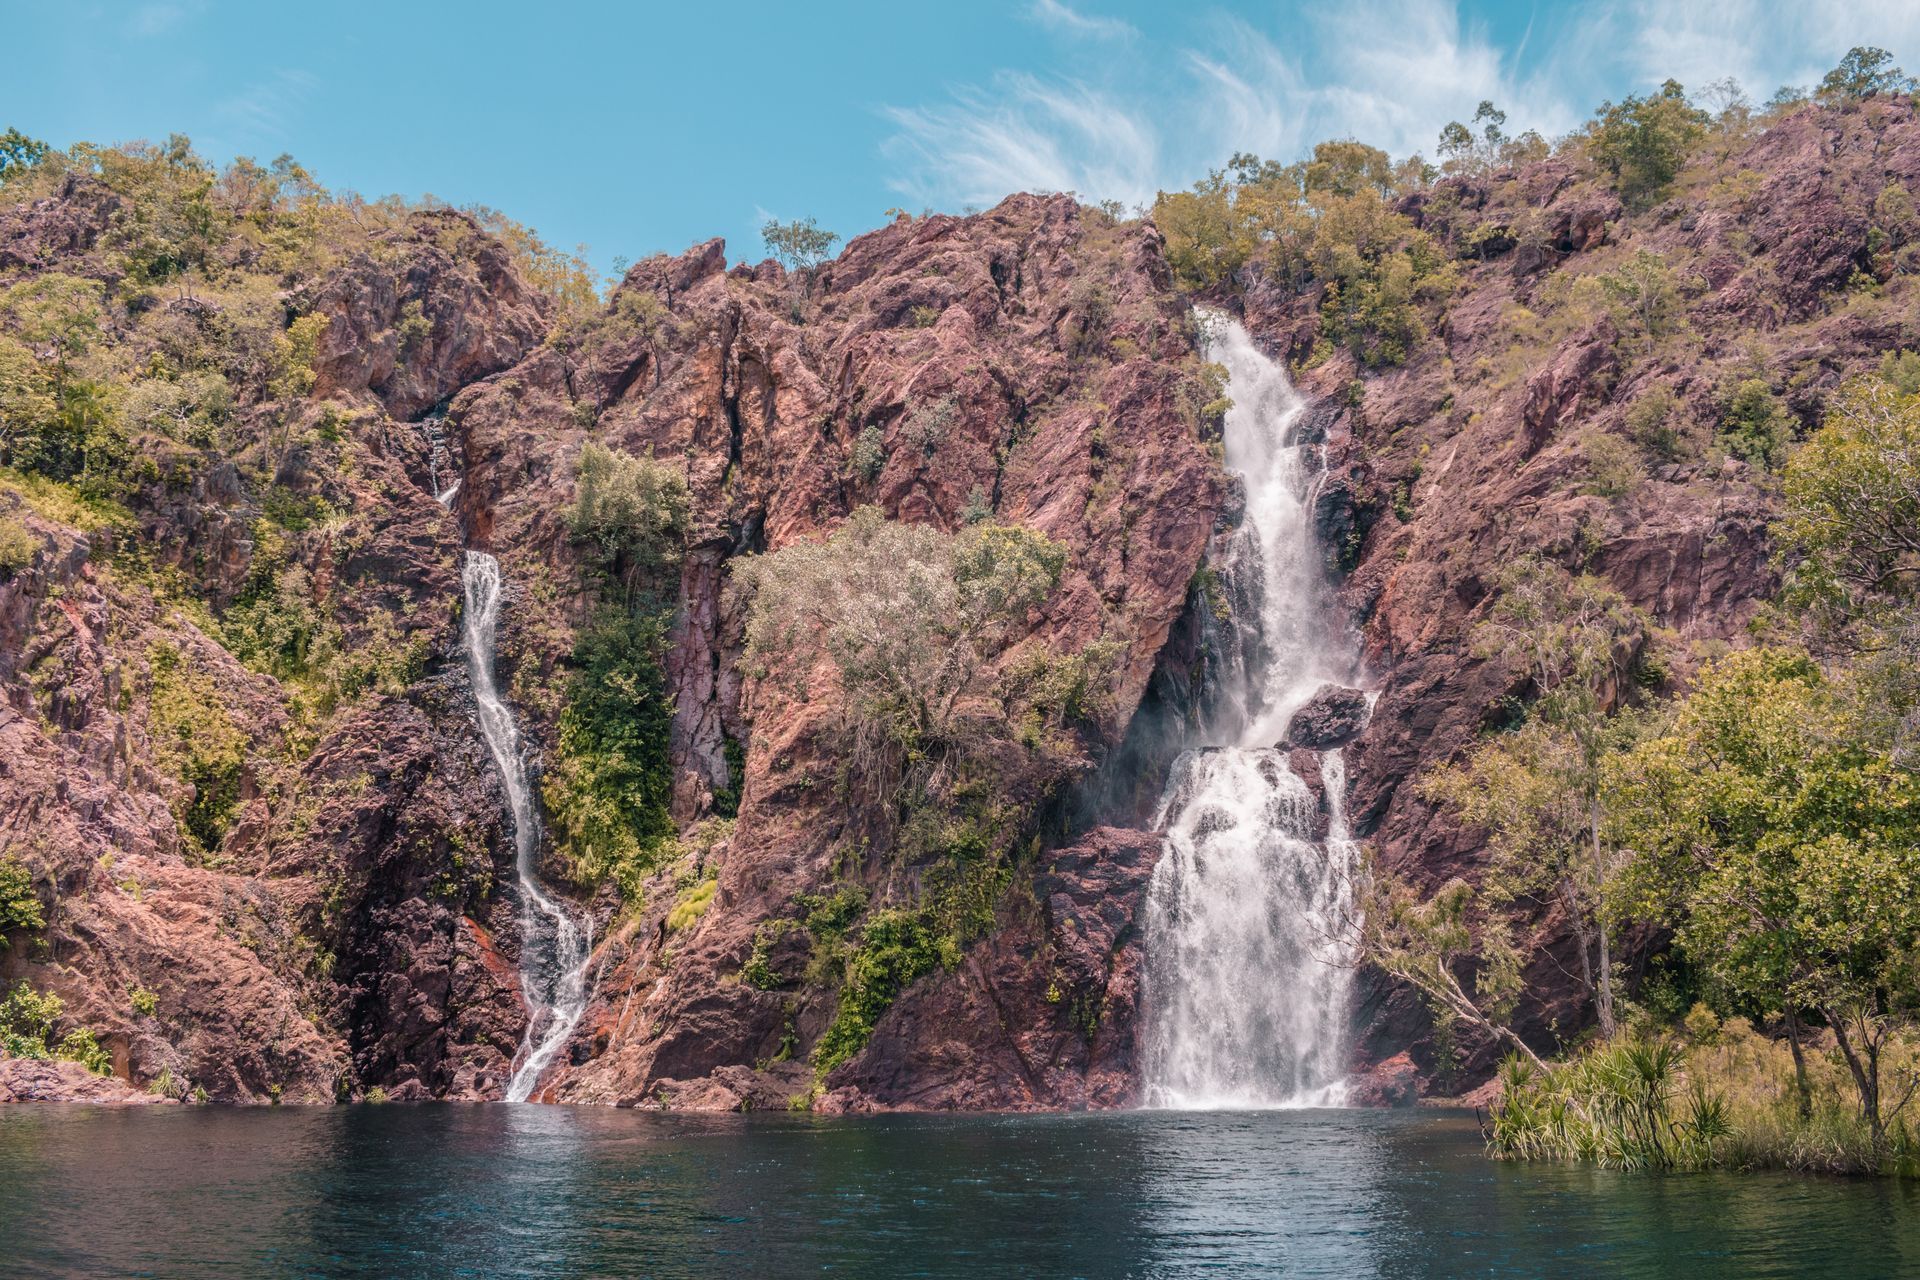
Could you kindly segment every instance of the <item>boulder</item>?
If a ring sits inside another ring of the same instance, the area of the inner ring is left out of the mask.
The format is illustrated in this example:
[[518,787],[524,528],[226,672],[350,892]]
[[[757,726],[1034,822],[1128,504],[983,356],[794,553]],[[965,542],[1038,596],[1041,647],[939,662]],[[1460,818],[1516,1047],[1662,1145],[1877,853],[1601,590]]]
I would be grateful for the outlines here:
[[1369,695],[1363,691],[1326,682],[1290,720],[1282,745],[1295,749],[1330,750],[1354,739],[1365,728],[1369,714]]

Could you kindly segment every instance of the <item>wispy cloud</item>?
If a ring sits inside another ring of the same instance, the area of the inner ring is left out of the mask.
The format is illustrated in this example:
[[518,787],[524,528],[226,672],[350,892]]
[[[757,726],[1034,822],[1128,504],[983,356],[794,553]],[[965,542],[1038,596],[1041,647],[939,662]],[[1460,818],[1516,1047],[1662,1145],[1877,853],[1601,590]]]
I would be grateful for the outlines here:
[[1029,75],[1005,74],[987,90],[961,89],[946,103],[923,107],[886,109],[897,131],[882,146],[895,170],[894,188],[918,202],[988,204],[1015,190],[1073,190],[1087,196],[1138,199],[1151,194],[1159,170],[1155,129],[1135,108],[1078,80],[1043,81]]
[[215,112],[238,151],[252,147],[285,145],[290,135],[290,126],[320,84],[318,77],[302,69],[278,69],[269,76],[249,85],[217,104]]
[[[882,147],[895,168],[897,188],[920,201],[937,205],[986,204],[1013,190],[1076,190],[1084,196],[1140,201],[1162,188],[1185,185],[1238,149],[1291,160],[1320,138],[1357,137],[1401,155],[1432,150],[1441,123],[1470,116],[1479,100],[1491,99],[1509,113],[1509,130],[1535,129],[1552,138],[1576,128],[1602,100],[1644,91],[1670,76],[1695,87],[1733,75],[1758,99],[1782,84],[1810,84],[1852,44],[1881,44],[1920,72],[1920,5],[1911,0],[1812,0],[1790,7],[1750,0],[1598,0],[1504,48],[1454,0],[1350,0],[1264,25],[1221,14],[1201,19],[1193,39],[1174,46],[1143,39],[1115,42],[1060,77],[1005,72],[983,85],[961,86],[935,101],[885,109],[895,131]],[[1033,0],[1028,16],[1050,28],[1080,37],[1138,35],[1131,25],[1069,7],[1065,0]]]
[[149,39],[162,35],[204,10],[204,0],[155,0],[155,2],[139,4],[127,17],[123,29],[127,36],[138,39]]
[[1138,35],[1137,29],[1124,20],[1087,14],[1059,0],[1035,0],[1029,10],[1029,17],[1041,25],[1076,36],[1100,39],[1130,39]]

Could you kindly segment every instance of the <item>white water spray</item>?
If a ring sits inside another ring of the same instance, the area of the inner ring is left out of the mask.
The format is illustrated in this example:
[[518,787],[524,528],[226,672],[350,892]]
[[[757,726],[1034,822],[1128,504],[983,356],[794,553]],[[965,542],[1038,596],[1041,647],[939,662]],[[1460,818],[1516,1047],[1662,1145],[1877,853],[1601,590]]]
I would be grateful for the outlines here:
[[506,1094],[508,1102],[527,1101],[556,1054],[567,1043],[583,1015],[587,1001],[586,974],[591,942],[567,911],[539,882],[535,868],[541,832],[512,711],[499,694],[495,679],[495,644],[503,584],[498,561],[487,553],[468,550],[463,567],[465,646],[481,731],[499,770],[510,804],[522,917],[522,985],[531,1013]]
[[1221,556],[1221,580],[1232,607],[1232,624],[1215,646],[1223,671],[1212,691],[1201,740],[1176,761],[1155,825],[1165,831],[1165,849],[1151,884],[1146,934],[1149,1011],[1145,1075],[1148,1105],[1180,1108],[1259,1108],[1339,1105],[1343,1100],[1352,987],[1347,900],[1355,851],[1344,813],[1345,769],[1339,749],[1320,753],[1320,770],[1330,818],[1326,839],[1317,836],[1318,804],[1276,744],[1294,714],[1323,682],[1351,683],[1357,671],[1353,643],[1335,617],[1311,517],[1314,491],[1325,469],[1322,448],[1296,437],[1303,406],[1281,366],[1259,351],[1242,327],[1223,316],[1205,315],[1208,358],[1227,367],[1233,404],[1225,423],[1226,462],[1244,484],[1245,514]]

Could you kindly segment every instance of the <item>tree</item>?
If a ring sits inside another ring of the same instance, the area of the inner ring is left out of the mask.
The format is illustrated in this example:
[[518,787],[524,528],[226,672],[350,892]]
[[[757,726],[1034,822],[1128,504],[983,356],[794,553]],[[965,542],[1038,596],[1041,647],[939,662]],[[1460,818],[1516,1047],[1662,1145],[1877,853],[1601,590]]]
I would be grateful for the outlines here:
[[1627,328],[1638,331],[1644,339],[1649,353],[1653,351],[1660,337],[1676,328],[1684,315],[1680,291],[1671,269],[1661,255],[1647,250],[1640,250],[1622,267],[1599,278],[1601,287]]
[[0,188],[10,181],[23,175],[43,160],[50,150],[47,144],[23,134],[17,128],[9,127],[4,134],[0,134]]
[[1590,128],[1589,147],[1596,160],[1614,179],[1623,200],[1636,207],[1647,207],[1660,197],[1678,173],[1690,149],[1702,136],[1706,123],[1705,114],[1692,106],[1679,82],[1669,79],[1653,94],[1629,97],[1620,103],[1604,102]]
[[990,664],[1027,626],[1028,614],[1052,594],[1066,565],[1066,547],[1020,525],[978,524],[952,535],[933,527],[889,521],[877,507],[861,507],[826,541],[795,543],[766,555],[734,563],[735,583],[751,595],[747,626],[748,653],[769,668],[779,665],[785,686],[801,692],[814,658],[825,658],[834,673],[855,768],[885,796],[904,784],[911,791],[937,790],[969,752],[1010,736],[1016,727],[994,695]]
[[624,591],[630,604],[634,594],[650,584],[659,571],[678,564],[690,523],[689,490],[681,470],[650,457],[636,456],[590,442],[584,445],[578,462],[576,499],[567,516],[574,539],[592,550],[599,570]]
[[1920,1076],[1904,1081],[1890,1099],[1882,1077],[1882,1051],[1916,1000],[1914,961],[1920,942],[1920,777],[1869,744],[1845,699],[1805,654],[1762,649],[1735,654],[1705,670],[1669,728],[1610,763],[1607,782],[1615,803],[1615,830],[1634,852],[1628,879],[1647,914],[1671,927],[1691,962],[1733,996],[1765,1010],[1812,1011],[1832,1029],[1877,1149],[1885,1147],[1888,1125],[1912,1097]]
[[1788,459],[1784,485],[1784,513],[1774,529],[1791,572],[1786,599],[1804,609],[1821,644],[1851,660],[1850,680],[1861,728],[1906,768],[1920,764],[1920,362],[1909,354],[1887,359],[1879,374],[1844,386],[1820,429]]
[[839,235],[818,227],[814,218],[785,223],[770,219],[762,226],[763,240],[768,250],[790,270],[801,274],[809,293],[816,270],[829,258],[833,245],[841,239]]
[[1893,63],[1891,54],[1882,48],[1855,46],[1845,55],[1839,64],[1824,76],[1816,92],[1822,101],[1832,104],[1856,103],[1880,94],[1910,93],[1915,89],[1915,81]]
[[1768,470],[1776,470],[1784,460],[1796,420],[1764,379],[1746,379],[1739,384],[1730,398],[1719,438],[1728,452],[1753,466]]
[[1575,577],[1546,561],[1527,557],[1503,576],[1500,597],[1476,637],[1476,648],[1523,673],[1537,696],[1521,729],[1480,744],[1463,763],[1439,770],[1426,781],[1427,794],[1450,803],[1466,820],[1489,831],[1493,856],[1481,889],[1497,909],[1520,897],[1553,895],[1562,904],[1577,940],[1582,983],[1593,999],[1602,1034],[1610,1038],[1615,1030],[1611,935],[1620,915],[1614,892],[1621,857],[1605,835],[1607,816],[1602,776],[1607,758],[1634,734],[1634,721],[1615,715],[1650,629],[1645,618],[1603,580],[1587,575]]

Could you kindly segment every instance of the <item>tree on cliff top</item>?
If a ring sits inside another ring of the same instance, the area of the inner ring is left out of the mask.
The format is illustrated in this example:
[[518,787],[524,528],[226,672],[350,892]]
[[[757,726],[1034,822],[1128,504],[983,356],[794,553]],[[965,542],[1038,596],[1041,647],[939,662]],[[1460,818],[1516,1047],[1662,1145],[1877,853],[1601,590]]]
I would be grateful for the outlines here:
[[1875,95],[1913,92],[1916,82],[1893,62],[1891,53],[1882,48],[1857,46],[1847,53],[1838,65],[1824,76],[1816,92],[1823,101],[1834,104],[1858,102]]
[[1681,83],[1669,78],[1657,92],[1643,96],[1630,96],[1619,103],[1604,102],[1590,128],[1589,149],[1600,166],[1612,175],[1624,202],[1642,209],[1658,201],[1678,173],[1690,149],[1702,138],[1708,121],[1706,115],[1691,104]]

